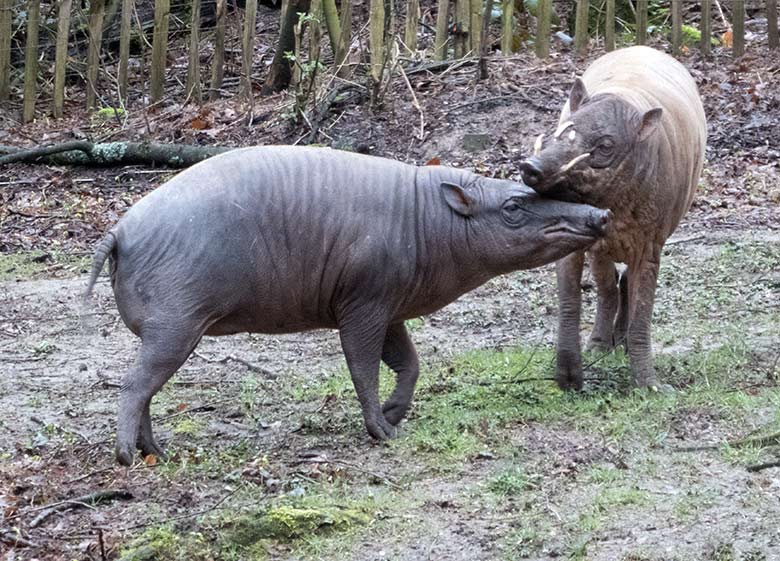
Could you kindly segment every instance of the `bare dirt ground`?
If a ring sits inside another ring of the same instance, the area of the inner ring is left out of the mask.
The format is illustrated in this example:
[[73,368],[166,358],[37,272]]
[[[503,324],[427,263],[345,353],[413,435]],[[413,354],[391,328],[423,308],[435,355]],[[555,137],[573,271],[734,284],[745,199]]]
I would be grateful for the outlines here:
[[[746,466],[778,459],[777,439],[737,446],[725,441],[780,431],[780,163],[780,60],[752,44],[749,55],[733,65],[724,52],[707,62],[692,55],[684,60],[698,80],[711,126],[707,168],[694,206],[664,253],[654,325],[655,348],[660,375],[679,391],[674,395],[649,398],[631,391],[624,357],[591,357],[588,389],[579,397],[560,394],[551,380],[556,309],[552,268],[501,277],[411,327],[423,365],[418,397],[397,441],[379,446],[366,437],[335,333],[318,332],[279,337],[251,335],[207,339],[153,403],[155,426],[171,456],[169,462],[146,460],[126,470],[113,463],[113,430],[119,382],[138,343],[118,318],[107,282],[100,282],[94,300],[82,309],[78,303],[90,250],[105,228],[171,172],[136,168],[93,170],[19,166],[2,170],[0,293],[0,551],[5,559],[235,559],[470,560],[475,559],[780,560],[780,468],[748,472]],[[523,55],[491,63],[491,79],[476,84],[473,66],[410,75],[426,122],[423,140],[416,139],[418,116],[402,80],[396,80],[383,113],[372,113],[364,103],[339,106],[325,124],[325,143],[418,163],[434,159],[510,178],[535,135],[550,129],[574,76],[588,64],[564,52],[545,64]],[[2,143],[72,138],[76,129],[128,139],[151,135],[158,140],[236,145],[296,141],[308,131],[279,117],[283,96],[256,105],[257,125],[240,123],[238,103],[230,100],[199,108],[169,104],[151,118],[132,119],[122,128],[78,115],[63,123],[15,126],[8,117]],[[480,153],[463,150],[463,135],[489,132],[491,145]],[[100,490],[125,492],[96,503],[89,497]],[[587,320],[593,319],[593,290],[586,292]],[[197,116],[210,124],[205,130],[191,125]],[[712,446],[687,453],[681,446]]]

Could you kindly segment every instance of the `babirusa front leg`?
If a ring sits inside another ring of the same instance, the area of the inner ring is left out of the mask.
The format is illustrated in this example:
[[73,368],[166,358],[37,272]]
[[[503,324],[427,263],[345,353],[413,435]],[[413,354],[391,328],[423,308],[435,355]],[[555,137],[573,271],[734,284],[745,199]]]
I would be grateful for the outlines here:
[[559,306],[559,323],[557,347],[557,362],[556,379],[560,388],[566,390],[572,389],[577,390],[582,389],[583,379],[580,334],[581,292],[581,282],[584,260],[584,252],[579,252],[571,254],[558,262],[556,270]]

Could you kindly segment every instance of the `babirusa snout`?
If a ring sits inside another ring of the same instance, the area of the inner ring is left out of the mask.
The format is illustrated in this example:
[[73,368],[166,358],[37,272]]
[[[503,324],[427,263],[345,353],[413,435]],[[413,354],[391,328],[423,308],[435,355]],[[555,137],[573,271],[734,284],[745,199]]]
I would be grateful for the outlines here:
[[610,225],[613,218],[613,214],[611,210],[594,209],[591,213],[587,221],[588,227],[602,237],[605,236],[608,231]]

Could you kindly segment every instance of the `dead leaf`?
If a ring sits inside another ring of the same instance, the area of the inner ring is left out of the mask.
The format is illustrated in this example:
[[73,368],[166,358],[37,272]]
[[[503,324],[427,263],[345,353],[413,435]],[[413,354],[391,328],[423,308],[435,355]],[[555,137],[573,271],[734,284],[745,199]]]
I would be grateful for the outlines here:
[[724,47],[731,48],[733,45],[733,31],[729,28],[723,35],[721,41]]
[[428,166],[436,166],[441,165],[441,163],[440,158],[436,157],[434,157],[427,161],[425,165]]
[[156,455],[152,454],[150,454],[144,457],[144,464],[150,467],[155,466],[157,463],[157,459]]
[[176,410],[177,412],[181,412],[185,411],[189,407],[187,403],[185,402],[184,402],[177,405]]
[[196,116],[191,122],[191,127],[196,130],[203,130],[209,128],[211,126],[207,121],[203,119],[199,116]]

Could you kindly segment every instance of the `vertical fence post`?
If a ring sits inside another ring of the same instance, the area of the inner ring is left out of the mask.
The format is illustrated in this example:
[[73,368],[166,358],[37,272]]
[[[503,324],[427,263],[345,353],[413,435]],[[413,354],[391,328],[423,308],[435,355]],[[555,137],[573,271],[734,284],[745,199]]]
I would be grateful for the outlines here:
[[[241,90],[241,94],[246,100],[251,102],[253,98],[251,77],[252,72],[255,38],[257,7],[257,0],[247,0],[245,7],[245,16],[243,34],[242,55]],[[288,4],[288,10],[295,9]]]
[[127,105],[128,75],[129,55],[130,43],[131,17],[134,4],[134,0],[122,0],[120,31],[119,58],[118,65],[118,83],[120,100],[123,105]]
[[732,0],[733,22],[733,55],[735,58],[743,55],[745,46],[745,30],[744,26],[745,18],[745,5],[744,0]]
[[155,11],[150,80],[150,99],[151,103],[155,103],[161,100],[164,94],[164,88],[167,50],[168,28],[170,12],[170,7],[169,0],[155,0]]
[[55,66],[54,92],[53,95],[53,114],[55,118],[60,118],[63,116],[64,96],[64,90],[68,51],[68,40],[71,14],[72,0],[60,0],[58,10],[58,27],[56,41]]
[[215,36],[214,57],[212,63],[212,68],[210,88],[210,96],[211,100],[219,98],[219,91],[222,85],[224,74],[225,38],[226,0],[217,0],[216,5],[216,27]]
[[711,0],[702,0],[701,17],[701,37],[700,50],[703,55],[708,56],[711,52]]
[[200,16],[201,0],[192,0],[191,12],[190,35],[190,41],[187,78],[187,96],[191,96],[196,103],[200,103],[202,100],[201,94],[200,73],[199,46],[199,36]]
[[636,7],[636,43],[639,45],[645,45],[647,41],[648,13],[648,0],[637,0]]
[[778,31],[778,23],[777,0],[767,0],[768,37],[769,49],[777,49],[780,45],[780,35]]
[[447,48],[448,34],[447,25],[448,21],[450,0],[439,0],[436,23],[436,29],[434,47],[434,60],[445,60],[447,53]]
[[309,50],[308,48],[309,60],[312,62],[320,60],[323,16],[322,9],[322,0],[312,0],[310,4],[310,13],[311,19],[309,29]]
[[386,17],[384,0],[370,0],[370,7],[369,40],[372,87],[371,96],[371,102],[374,107],[377,104],[381,86],[385,62],[385,48],[384,44],[385,36],[385,23]]
[[672,2],[671,6],[672,12],[672,55],[679,56],[682,43],[682,4],[681,0],[676,2]]
[[12,33],[12,10],[13,0],[0,0],[0,101],[8,99],[10,94],[11,68],[10,62],[11,60],[10,54]]
[[105,0],[91,0],[90,5],[89,28],[89,40],[87,56],[87,84],[86,101],[87,109],[94,108],[97,95],[97,87],[100,64],[100,55],[103,25],[103,21],[105,13]]
[[575,50],[581,55],[586,55],[588,48],[588,22],[589,0],[577,0],[575,28]]
[[615,50],[615,0],[606,0],[605,32],[605,49],[609,52]]
[[537,9],[537,30],[535,42],[535,49],[536,53],[539,58],[545,58],[549,56],[550,42],[552,0],[538,0]]
[[418,36],[417,31],[420,15],[420,7],[419,0],[407,0],[404,41],[407,48],[413,53],[416,52]]
[[37,84],[36,85],[38,64],[38,33],[40,14],[40,5],[39,0],[29,0],[28,4],[27,25],[27,35],[25,51],[24,93],[23,108],[23,122],[27,123],[33,120],[34,118]]

